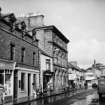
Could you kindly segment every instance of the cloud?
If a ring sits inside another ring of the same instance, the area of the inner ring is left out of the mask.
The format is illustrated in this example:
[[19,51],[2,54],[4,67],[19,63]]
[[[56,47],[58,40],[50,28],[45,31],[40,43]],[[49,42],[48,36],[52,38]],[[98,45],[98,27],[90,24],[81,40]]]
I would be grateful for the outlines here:
[[69,60],[77,60],[79,64],[80,65],[84,66],[84,67],[88,65],[88,66],[93,63],[94,58],[95,59],[100,62],[104,62],[103,63],[105,62],[104,57],[105,59],[104,55],[105,57],[105,42],[101,42],[95,39],[91,39],[89,40],[80,40],[76,42],[73,42],[71,48],[69,48],[69,52],[70,52],[69,56]]
[[0,3],[3,8],[3,12],[7,13],[8,12],[13,12],[18,16],[20,16],[22,14],[26,14],[30,12],[37,13],[35,12],[40,12],[43,14],[45,14],[45,23],[50,24],[54,24],[68,39],[69,37],[70,42],[68,46],[69,56],[69,61],[74,60],[78,61],[78,64],[82,66],[87,66],[94,62],[92,61],[95,59],[99,62],[105,62],[105,56],[104,58],[105,52],[105,0],[22,0],[19,2],[20,0],[2,0]]

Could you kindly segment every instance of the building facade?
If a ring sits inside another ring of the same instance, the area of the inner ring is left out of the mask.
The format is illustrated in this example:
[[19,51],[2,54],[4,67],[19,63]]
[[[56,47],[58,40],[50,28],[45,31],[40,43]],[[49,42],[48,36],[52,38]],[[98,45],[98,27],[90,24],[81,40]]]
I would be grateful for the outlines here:
[[41,43],[39,40],[39,45],[43,47],[40,48],[49,55],[50,55],[52,59],[52,63],[53,71],[50,71],[54,73],[55,74],[51,77],[53,82],[53,90],[58,91],[59,91],[67,87],[68,73],[67,69],[68,61],[68,56],[67,45],[69,41],[55,26],[43,26],[41,27],[34,28],[35,32],[36,30],[36,35],[37,39],[42,40]]
[[52,57],[51,57],[42,51],[40,51],[40,84],[42,88],[42,92],[46,92],[52,90],[53,90],[53,64],[52,66],[53,62]]
[[[44,62],[44,64],[46,63],[46,59],[51,61],[51,65],[52,65],[50,70],[45,70],[44,71],[46,71],[47,75],[41,74],[43,76],[40,76],[41,84],[43,88],[44,86],[43,87],[44,80],[42,79],[47,78],[49,78],[46,83],[46,87],[42,89],[42,90],[46,88],[47,88],[47,83],[48,85],[51,80],[51,84],[53,84],[54,85],[50,87],[53,87],[53,90],[58,91],[58,90],[62,90],[63,88],[67,87],[67,83],[68,77],[67,73],[68,71],[67,72],[68,56],[67,45],[69,41],[54,25],[49,26],[45,26],[43,20],[44,16],[42,15],[38,15],[36,16],[32,16],[20,18],[20,20],[25,20],[26,24],[27,24],[28,30],[31,30],[35,32],[35,35],[36,37],[39,41],[38,45],[40,49],[40,51],[45,53],[44,56],[45,57],[42,57],[42,53],[40,53],[40,73],[41,71],[43,74],[43,70],[44,68],[41,67]],[[41,60],[42,58],[45,60]]]
[[[27,97],[33,96],[33,91],[35,91],[35,89],[39,87],[39,55],[38,42],[39,41],[34,38],[34,35],[32,31],[32,36],[27,32],[26,27],[24,21],[22,21],[19,23],[17,23],[17,19],[15,18],[14,14],[7,14],[5,15],[0,15],[0,60],[0,75],[4,75],[4,81],[0,81],[3,86],[4,86],[5,90],[6,90],[4,95],[6,100],[10,99],[8,97],[16,98]],[[8,74],[7,76],[6,78],[6,74]]]
[[93,65],[92,63],[92,68],[98,79],[99,78],[100,78],[101,75],[105,75],[105,65],[101,63],[97,63],[95,59]]
[[105,66],[104,65],[100,63],[96,63],[96,60],[94,60],[94,62],[91,67],[89,67],[86,71],[85,75],[85,79],[88,85],[91,86],[92,86],[93,83],[96,83],[97,84],[99,78],[103,75],[104,75],[104,72],[103,71],[105,70]]
[[92,84],[96,83],[97,85],[97,77],[93,70],[93,68],[88,68],[86,71],[85,76],[85,80],[88,87],[89,88],[93,87],[92,86]]
[[77,62],[73,61],[68,63],[68,69],[69,67],[68,72],[68,83],[70,88],[75,88],[73,87],[78,88],[83,88],[84,86],[85,78],[84,80],[85,76],[85,71],[78,66],[77,67]]

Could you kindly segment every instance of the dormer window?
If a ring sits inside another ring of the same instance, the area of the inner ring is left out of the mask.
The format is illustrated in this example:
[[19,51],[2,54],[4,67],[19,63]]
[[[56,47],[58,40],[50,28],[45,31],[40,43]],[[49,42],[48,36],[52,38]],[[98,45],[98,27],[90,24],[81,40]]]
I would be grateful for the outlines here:
[[20,22],[15,24],[15,28],[16,30],[21,32],[22,34],[22,39],[27,32],[26,31],[26,25],[24,21]]
[[13,24],[15,21],[16,23],[16,19],[14,14],[13,13],[8,16],[9,18],[9,22]]
[[21,24],[21,30],[26,30],[26,25],[24,21],[22,21]]

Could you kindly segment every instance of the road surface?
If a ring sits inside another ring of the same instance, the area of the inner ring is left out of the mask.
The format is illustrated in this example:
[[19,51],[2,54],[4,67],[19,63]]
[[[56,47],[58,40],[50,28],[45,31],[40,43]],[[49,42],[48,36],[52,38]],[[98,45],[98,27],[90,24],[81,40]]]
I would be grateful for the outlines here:
[[59,96],[57,96],[50,98],[42,100],[35,101],[28,103],[21,104],[24,105],[105,105],[105,97],[102,98],[104,99],[99,100],[99,98],[96,90],[87,90],[85,91],[79,92],[73,95],[74,94],[63,94]]

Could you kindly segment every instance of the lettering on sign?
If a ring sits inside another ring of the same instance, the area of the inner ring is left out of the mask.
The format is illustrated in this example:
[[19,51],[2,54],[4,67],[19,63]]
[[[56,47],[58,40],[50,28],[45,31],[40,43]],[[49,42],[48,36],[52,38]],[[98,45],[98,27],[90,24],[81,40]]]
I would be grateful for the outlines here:
[[0,69],[8,69],[12,70],[14,67],[14,63],[9,64],[5,63],[0,63]]

